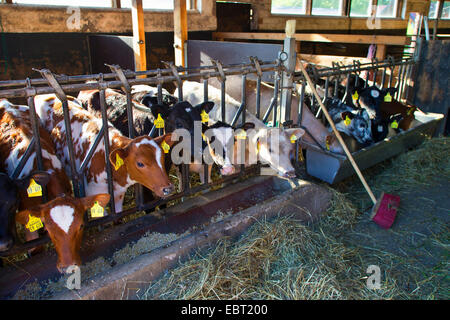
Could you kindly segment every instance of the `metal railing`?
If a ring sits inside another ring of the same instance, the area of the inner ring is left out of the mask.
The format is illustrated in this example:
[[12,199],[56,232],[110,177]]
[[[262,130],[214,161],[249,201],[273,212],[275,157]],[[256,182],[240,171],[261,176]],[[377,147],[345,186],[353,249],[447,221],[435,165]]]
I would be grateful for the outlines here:
[[[161,69],[135,72],[122,69],[118,66],[110,66],[112,73],[71,76],[55,75],[47,69],[35,70],[41,73],[42,78],[20,80],[0,81],[0,98],[26,98],[29,107],[33,133],[33,139],[15,169],[12,177],[17,179],[33,150],[37,156],[37,170],[43,170],[39,131],[39,123],[34,104],[34,96],[42,94],[54,93],[61,100],[66,130],[66,141],[68,146],[72,181],[75,197],[85,196],[84,181],[84,172],[101,140],[109,141],[107,110],[105,92],[107,88],[124,90],[127,100],[127,109],[129,137],[134,139],[131,86],[144,84],[157,86],[158,102],[162,102],[162,84],[174,82],[178,88],[178,100],[183,101],[182,81],[187,80],[198,80],[204,84],[204,101],[208,101],[208,79],[217,78],[220,83],[221,94],[220,113],[223,121],[225,119],[226,109],[225,98],[227,76],[238,75],[242,76],[242,101],[230,124],[235,125],[240,117],[243,124],[246,120],[246,91],[247,75],[251,74],[256,76],[256,108],[255,116],[267,124],[271,115],[273,127],[301,127],[310,135],[317,146],[324,150],[306,127],[301,124],[304,105],[306,82],[300,72],[288,72],[283,65],[283,55],[281,52],[277,60],[263,62],[254,57],[250,57],[250,63],[223,65],[218,61],[213,61],[214,65],[191,68],[176,67],[171,63],[166,63],[167,68]],[[415,60],[411,59],[396,61],[391,58],[384,61],[375,60],[371,63],[362,64],[355,62],[351,65],[332,64],[334,67],[312,68],[311,77],[325,79],[325,100],[327,96],[330,83],[335,82],[334,97],[338,95],[338,84],[343,77],[349,78],[351,74],[359,75],[366,70],[365,87],[369,84],[368,78],[369,72],[373,72],[373,83],[381,88],[393,85],[395,68],[398,75],[395,86],[399,89],[395,98],[402,99]],[[79,167],[76,166],[69,114],[67,94],[97,88],[100,92],[100,105],[103,125],[94,143]],[[90,228],[118,221],[125,216],[144,210],[150,210],[168,202],[188,196],[215,186],[234,181],[247,173],[257,174],[260,166],[255,166],[245,169],[242,164],[240,171],[232,175],[223,177],[209,184],[207,180],[201,185],[190,188],[188,165],[182,165],[182,180],[183,190],[165,199],[157,199],[147,203],[143,202],[142,185],[135,186],[136,207],[116,212],[114,204],[114,193],[111,164],[108,159],[109,151],[109,143],[105,143],[105,159],[108,181],[108,189],[111,195],[110,215],[89,221],[85,227]],[[294,84],[299,85],[299,104],[294,107],[298,115],[297,124],[293,124],[287,111],[281,118],[279,110],[290,110],[290,108],[279,109],[282,90],[294,89],[283,87],[283,76],[291,77]],[[261,116],[261,79],[264,72],[274,72],[274,93],[266,112]],[[21,244],[17,244],[8,251],[0,253],[0,256],[7,256],[19,253],[48,242],[50,238],[46,236]],[[163,133],[154,126],[148,134],[153,137]],[[300,146],[298,139],[296,145],[296,160],[297,162]],[[204,163],[204,173],[207,178],[208,167]],[[283,124],[279,123],[282,118],[286,120]],[[347,80],[346,95],[349,89]]]

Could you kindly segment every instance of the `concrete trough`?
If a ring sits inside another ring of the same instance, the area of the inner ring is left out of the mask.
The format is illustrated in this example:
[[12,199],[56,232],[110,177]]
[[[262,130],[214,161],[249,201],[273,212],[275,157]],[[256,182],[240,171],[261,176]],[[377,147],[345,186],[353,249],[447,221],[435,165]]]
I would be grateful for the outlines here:
[[[139,297],[139,290],[148,287],[149,283],[187,257],[193,250],[210,245],[224,237],[237,237],[259,219],[269,219],[278,215],[293,215],[298,219],[307,223],[316,221],[321,213],[327,209],[331,195],[326,188],[298,179],[286,180],[271,176],[257,176],[187,200],[180,204],[159,212],[162,217],[158,219],[148,214],[126,224],[107,229],[102,232],[89,236],[84,240],[81,255],[84,263],[91,261],[98,257],[109,257],[129,243],[136,241],[148,232],[169,233],[181,234],[191,230],[187,235],[135,258],[128,262],[114,266],[107,271],[91,278],[86,284],[82,283],[81,290],[71,290],[65,289],[53,295],[51,299],[134,299]],[[55,266],[56,256],[52,249],[45,254],[31,258],[0,274],[0,293],[3,298],[11,298],[16,291],[35,280],[41,281],[58,276]],[[215,218],[226,211],[228,216],[217,222]]]

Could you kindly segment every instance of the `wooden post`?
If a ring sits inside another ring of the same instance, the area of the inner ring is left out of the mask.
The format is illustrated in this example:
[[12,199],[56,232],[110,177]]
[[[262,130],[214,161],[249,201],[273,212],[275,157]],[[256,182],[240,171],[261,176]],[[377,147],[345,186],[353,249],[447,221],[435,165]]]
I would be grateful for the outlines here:
[[285,33],[286,37],[284,41],[283,50],[285,52],[288,54],[288,58],[283,63],[286,68],[286,72],[283,72],[283,86],[281,89],[281,96],[280,113],[281,117],[276,117],[280,120],[281,124],[290,119],[291,109],[292,94],[293,80],[293,72],[295,71],[296,61],[296,42],[295,38],[296,26],[296,20],[288,20],[286,23]]
[[174,0],[174,38],[175,60],[175,65],[185,67],[185,43],[188,37],[187,30],[187,19],[186,0]]
[[378,60],[383,61],[386,57],[387,46],[382,44],[377,44],[376,57]]
[[145,71],[147,67],[146,58],[145,32],[144,25],[144,15],[143,11],[142,0],[132,0],[132,14],[133,36],[133,47],[135,59],[135,71]]

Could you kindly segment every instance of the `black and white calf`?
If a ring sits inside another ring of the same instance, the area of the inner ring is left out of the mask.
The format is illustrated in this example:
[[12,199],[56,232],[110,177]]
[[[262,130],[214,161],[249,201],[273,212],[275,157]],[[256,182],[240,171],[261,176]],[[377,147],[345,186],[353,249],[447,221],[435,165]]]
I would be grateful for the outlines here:
[[[369,115],[365,109],[360,109],[358,110],[351,107],[342,102],[338,99],[327,99],[325,102],[329,113],[338,131],[343,132],[357,140],[358,143],[363,147],[367,146],[373,143],[371,123]],[[329,129],[331,133],[331,127]]]

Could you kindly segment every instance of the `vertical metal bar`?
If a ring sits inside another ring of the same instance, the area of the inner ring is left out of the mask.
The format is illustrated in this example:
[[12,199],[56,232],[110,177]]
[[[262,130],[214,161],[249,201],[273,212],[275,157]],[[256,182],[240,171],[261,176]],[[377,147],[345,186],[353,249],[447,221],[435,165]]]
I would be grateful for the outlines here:
[[[110,203],[111,213],[114,214],[116,213],[115,206],[114,195],[113,178],[111,164],[109,160],[110,149],[109,140],[109,134],[107,113],[106,108],[105,89],[106,87],[102,78],[99,83],[103,86],[100,90],[100,103],[102,118],[102,123],[105,129],[104,132],[105,159],[108,187],[108,191],[111,197]],[[103,78],[103,75],[100,77]]]
[[274,99],[273,116],[273,127],[277,127],[277,122],[278,106],[278,102],[280,87],[281,77],[279,73],[277,71],[276,85],[274,89],[275,92],[276,90],[276,96],[275,94]]
[[349,73],[351,72],[347,73],[346,82],[346,86],[344,96],[342,100],[344,102],[346,99],[348,95],[349,89],[349,84],[351,73]]
[[242,90],[241,95],[242,99],[241,103],[243,107],[242,114],[242,119],[241,123],[244,124],[246,120],[246,78],[247,78],[246,74],[243,74],[242,77]]
[[386,66],[383,70],[382,77],[381,85],[381,89],[384,88],[385,84],[387,70]]
[[[34,147],[34,151],[36,155],[36,158],[38,170],[44,170],[42,154],[42,148],[40,138],[39,125],[39,121],[36,113],[34,101],[34,95],[28,97],[27,100],[29,108],[30,118],[34,141],[35,139]],[[44,188],[44,192],[42,196],[43,203],[47,201],[47,195],[46,188]],[[31,87],[31,83],[29,78],[27,78],[27,87],[29,88]],[[25,164],[27,160],[26,159]]]
[[395,95],[395,99],[398,99],[399,95],[399,92],[401,84],[403,73],[404,67],[405,66],[401,65],[399,70],[398,77],[396,85],[397,91]]
[[340,76],[338,77],[336,77],[335,80],[334,98],[338,98],[338,89]]
[[[209,97],[208,90],[208,78],[204,78],[206,79],[203,79],[203,88],[204,102],[207,102]],[[205,179],[204,184],[208,184],[209,182],[208,178],[209,178],[208,164],[203,164],[203,170],[204,177]],[[204,146],[203,142],[202,141],[202,146]],[[202,162],[203,160],[203,155],[202,157]],[[207,122],[206,125],[208,124]],[[206,145],[205,147],[207,147]]]
[[261,98],[261,91],[260,93],[261,87],[261,77],[259,74],[257,77],[256,95],[256,116],[259,120],[260,116],[260,112]]
[[226,122],[225,115],[226,115],[225,104],[225,79],[222,79],[221,82],[221,120],[224,122]]
[[[302,82],[300,91],[300,95],[298,109],[298,115],[297,126],[301,126],[303,114],[304,97],[305,95],[306,83],[304,82]],[[299,152],[300,148],[299,139],[296,140],[295,156],[295,160],[298,165],[298,163]]]

